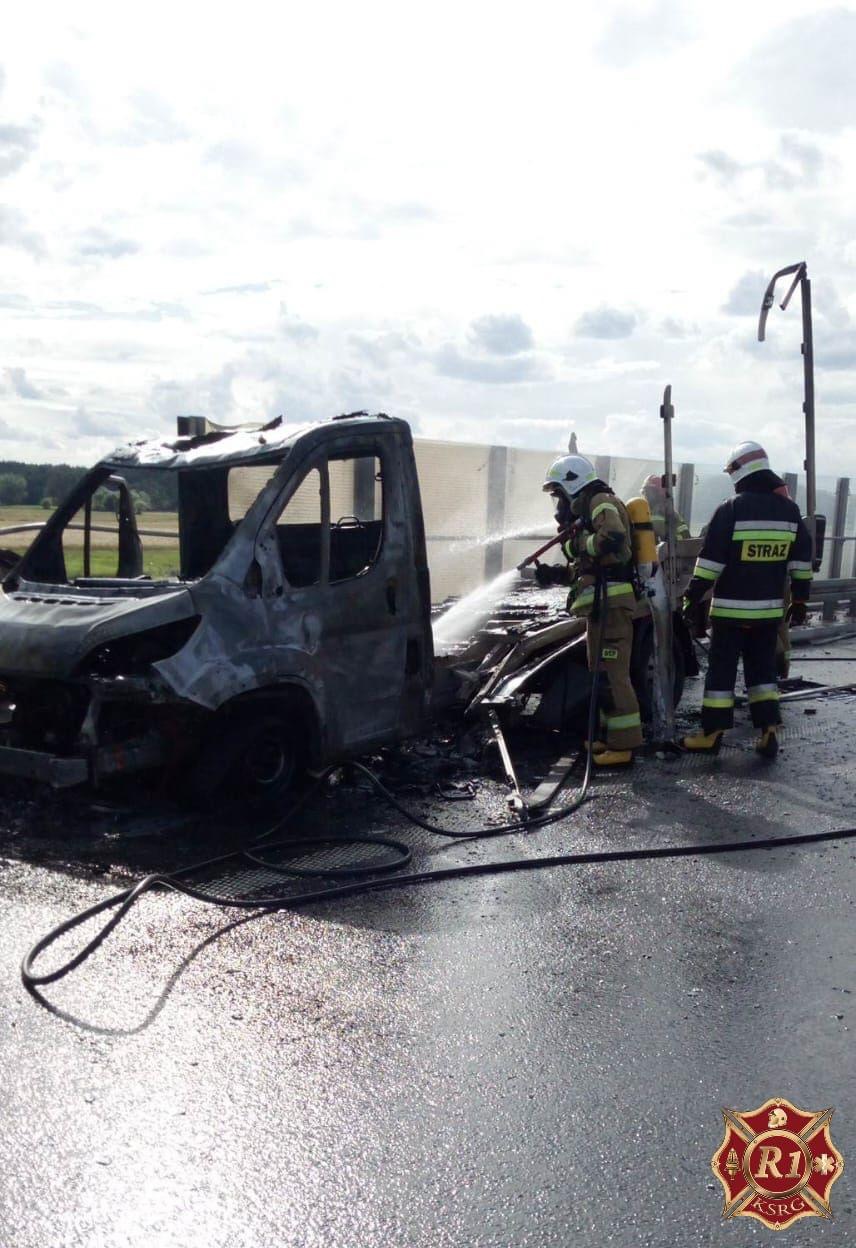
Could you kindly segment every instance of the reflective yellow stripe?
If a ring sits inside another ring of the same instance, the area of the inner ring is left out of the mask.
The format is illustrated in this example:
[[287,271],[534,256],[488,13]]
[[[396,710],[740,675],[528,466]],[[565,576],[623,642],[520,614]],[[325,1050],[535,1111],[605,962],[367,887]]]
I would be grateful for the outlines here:
[[734,698],[733,695],[729,697],[704,697],[702,705],[709,708],[719,708],[726,709],[734,707]]
[[608,729],[618,730],[636,727],[641,727],[641,717],[640,713],[634,713],[616,717],[608,716],[606,721]]
[[792,570],[790,574],[793,579],[810,581],[813,577],[813,573],[811,570],[807,571],[801,570]]
[[791,546],[795,540],[795,535],[784,530],[770,530],[759,528],[754,530],[734,530],[733,535],[733,541],[744,541],[749,540],[760,541],[784,542]]
[[596,552],[595,546],[596,540],[596,534],[591,534],[586,538],[585,549],[589,555],[594,556]]
[[781,619],[784,613],[783,607],[757,610],[718,607],[713,605],[710,612],[711,617],[738,619]]
[[718,579],[719,573],[700,567],[697,564],[692,575],[698,578],[707,580],[714,582]]
[[[628,582],[617,582],[612,584],[607,584],[607,597],[611,599],[620,596],[628,595],[633,595],[633,586]],[[585,605],[594,602],[595,590],[594,586],[590,586],[580,592],[573,602],[574,607]]]
[[778,690],[770,690],[761,692],[749,693],[749,703],[755,703],[765,701],[778,701],[780,696]]
[[591,517],[592,521],[601,513],[607,510],[612,510],[615,514],[620,516],[618,509],[615,505],[609,502],[603,502],[593,509]]

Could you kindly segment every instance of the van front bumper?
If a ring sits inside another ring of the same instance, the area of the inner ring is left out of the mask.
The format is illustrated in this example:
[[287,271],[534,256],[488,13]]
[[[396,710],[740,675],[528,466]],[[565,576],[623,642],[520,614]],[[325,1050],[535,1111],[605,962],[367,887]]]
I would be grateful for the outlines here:
[[0,775],[29,779],[46,784],[55,789],[68,788],[91,781],[97,785],[101,779],[119,774],[136,772],[159,766],[164,760],[163,742],[156,733],[149,734],[120,744],[105,745],[98,748],[89,756],[57,756],[46,752],[29,750],[7,746],[0,746]]
[[34,780],[49,785],[54,788],[65,788],[84,783],[89,779],[89,760],[83,757],[64,757],[52,755],[48,753],[4,746],[0,746],[0,775],[12,776]]

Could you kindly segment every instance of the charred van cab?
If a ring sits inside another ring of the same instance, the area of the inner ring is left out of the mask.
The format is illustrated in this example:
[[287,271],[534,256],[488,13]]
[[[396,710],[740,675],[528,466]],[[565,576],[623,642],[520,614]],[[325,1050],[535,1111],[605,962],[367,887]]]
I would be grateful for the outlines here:
[[[433,669],[429,582],[419,492],[410,429],[403,420],[359,414],[297,429],[277,421],[258,429],[213,429],[200,418],[183,418],[182,436],[120,447],[90,471],[48,521],[0,589],[0,674],[7,713],[0,751],[0,773],[31,777],[62,787],[155,767],[177,768],[198,793],[215,791],[225,776],[245,794],[273,795],[287,787],[300,760],[316,766],[419,731],[427,719]],[[140,527],[123,472],[174,473],[177,483],[177,531],[173,536]],[[95,492],[107,488],[116,495],[114,565],[106,569],[93,516]],[[158,549],[171,536],[174,567],[152,571]]]

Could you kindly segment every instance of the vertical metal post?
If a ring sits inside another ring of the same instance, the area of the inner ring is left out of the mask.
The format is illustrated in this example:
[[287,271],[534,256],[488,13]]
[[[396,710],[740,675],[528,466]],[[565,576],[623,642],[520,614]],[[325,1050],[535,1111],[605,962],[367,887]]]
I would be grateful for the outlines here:
[[486,519],[488,541],[485,550],[484,575],[488,582],[503,572],[503,557],[508,459],[508,448],[504,446],[491,446],[489,450],[487,474],[487,496]]
[[[842,478],[836,482],[835,509],[832,532],[832,539],[845,537],[847,513],[849,497],[849,478]],[[842,541],[832,540],[831,547],[829,569],[829,575],[831,579],[837,579],[841,576],[844,547]]]
[[663,690],[665,739],[671,742],[674,738],[674,730],[673,612],[677,595],[676,582],[676,527],[673,478],[672,425],[674,417],[674,408],[671,401],[671,385],[666,385],[659,413],[663,422],[664,444],[664,482],[666,533],[666,583],[668,599],[664,635],[666,652],[663,665],[666,675],[665,686]]
[[[91,574],[91,536],[92,514],[92,493],[87,496],[84,508],[84,533],[83,556],[83,576],[88,578]],[[117,516],[117,526],[118,524],[118,514]]]
[[803,333],[802,351],[804,364],[804,401],[806,457],[805,461],[806,483],[806,511],[811,523],[813,543],[815,538],[816,492],[815,443],[815,404],[813,350],[813,335],[811,301],[811,283],[807,275],[807,268],[803,265],[801,276],[802,315]]
[[695,471],[694,464],[685,463],[680,465],[678,472],[677,503],[677,510],[689,526],[691,520],[693,491]]
[[775,299],[775,285],[779,278],[793,274],[793,280],[780,306],[785,311],[798,284],[800,288],[802,315],[802,350],[804,370],[804,398],[802,407],[804,415],[806,455],[804,465],[806,476],[806,513],[808,525],[812,537],[813,553],[816,548],[816,476],[815,453],[815,404],[811,286],[807,273],[806,261],[802,261],[777,271],[769,282],[763,298],[758,327],[758,341],[765,341],[766,319]]

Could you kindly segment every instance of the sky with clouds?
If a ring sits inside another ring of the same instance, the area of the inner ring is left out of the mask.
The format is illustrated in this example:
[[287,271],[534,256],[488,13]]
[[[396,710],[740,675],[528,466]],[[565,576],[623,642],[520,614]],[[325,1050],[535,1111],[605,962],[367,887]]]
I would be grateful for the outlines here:
[[660,445],[658,407],[665,382],[673,384],[677,456],[715,463],[743,437],[764,440],[782,471],[803,460],[799,302],[770,315],[766,344],[755,341],[759,300],[773,270],[806,258],[814,286],[819,470],[856,475],[856,7],[787,0],[609,3],[360,3],[105,6],[20,6],[5,22],[0,62],[0,458],[89,462],[126,437],[173,431],[176,413],[200,412],[223,424],[282,414],[296,422],[362,408],[404,416],[424,436],[563,450],[571,428],[589,452],[647,456]]

